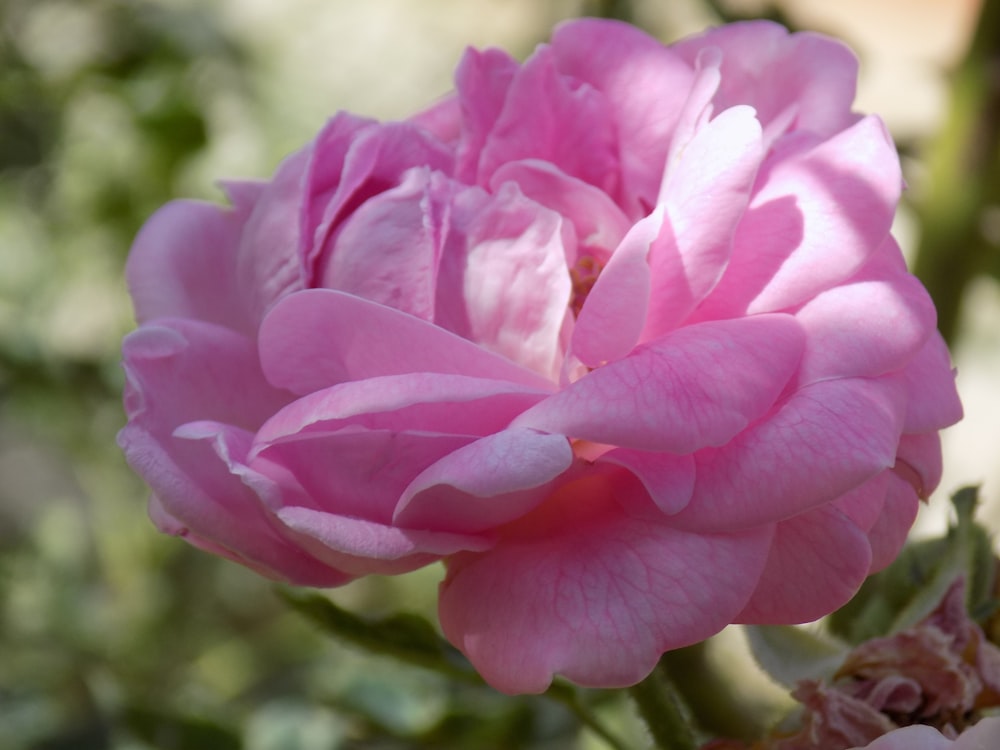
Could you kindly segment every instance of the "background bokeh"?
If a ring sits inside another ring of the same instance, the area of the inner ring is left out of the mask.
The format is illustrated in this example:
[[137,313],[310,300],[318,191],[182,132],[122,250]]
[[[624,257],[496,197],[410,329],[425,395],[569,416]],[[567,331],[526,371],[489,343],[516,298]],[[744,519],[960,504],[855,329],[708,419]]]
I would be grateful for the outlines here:
[[[899,143],[909,189],[896,229],[912,263],[934,293],[956,359],[967,418],[945,435],[945,482],[918,523],[917,534],[943,527],[948,494],[962,484],[982,482],[986,525],[1000,529],[1000,73],[1000,4],[994,0],[732,0],[287,0],[0,0],[0,750],[192,749],[303,750],[437,748],[602,748],[562,705],[542,698],[512,700],[332,643],[276,597],[271,583],[158,534],[146,518],[144,486],[126,468],[113,439],[123,422],[118,345],[133,323],[121,272],[132,236],[155,207],[176,196],[221,199],[215,179],[268,177],[282,156],[303,145],[338,108],[385,119],[402,118],[449,90],[451,72],[465,45],[498,45],[523,58],[564,17],[600,14],[629,19],[666,41],[730,18],[767,16],[845,38],[862,57],[858,109],[883,114]],[[337,602],[372,615],[403,610],[433,615],[437,567],[396,579],[367,579],[331,593]],[[640,747],[637,724],[616,696],[591,695],[604,719]]]

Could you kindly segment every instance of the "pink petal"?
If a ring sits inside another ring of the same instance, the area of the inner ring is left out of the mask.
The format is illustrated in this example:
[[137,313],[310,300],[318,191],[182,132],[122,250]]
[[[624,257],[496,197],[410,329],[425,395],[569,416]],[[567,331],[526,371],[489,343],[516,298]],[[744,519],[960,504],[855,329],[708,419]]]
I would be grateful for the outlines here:
[[450,216],[449,232],[439,268],[436,323],[551,380],[557,379],[563,356],[560,344],[570,302],[571,280],[566,265],[572,231],[561,216],[524,197],[513,183],[506,183],[491,197],[474,188],[457,195]]
[[123,342],[123,358],[127,381],[125,403],[128,418],[161,435],[169,435],[178,424],[199,420],[214,420],[253,430],[291,399],[288,394],[274,388],[264,379],[252,341],[228,329],[198,321],[162,319],[155,325],[146,325],[129,334]]
[[799,363],[802,344],[801,331],[789,316],[773,315],[707,323],[683,328],[639,348],[627,358],[613,362],[590,373],[516,418],[512,424],[620,447],[688,453],[706,446],[723,445],[769,410]]
[[388,525],[403,492],[424,469],[473,441],[467,436],[346,427],[336,432],[311,432],[289,435],[270,443],[255,443],[249,463],[255,472],[270,479],[275,486],[272,493],[262,493],[275,510],[289,506],[302,506],[340,516],[347,516]]
[[448,373],[504,380],[550,391],[553,384],[534,373],[430,323],[381,305],[333,290],[305,290],[285,298],[274,308],[261,325],[259,340],[262,367],[270,382],[298,394],[304,394],[344,382],[380,376],[422,372]]
[[955,373],[946,344],[938,332],[934,330],[919,352],[901,373],[901,382],[908,395],[908,406],[905,425],[905,431],[915,433],[935,431],[956,423],[963,417],[963,408],[956,388]]
[[307,186],[308,200],[303,204],[302,265],[311,286],[325,274],[325,263],[329,260],[331,241],[340,223],[366,201],[398,183],[405,172],[415,166],[449,174],[453,167],[453,156],[450,149],[417,126],[404,122],[370,124],[351,115],[342,114],[330,121],[314,142]]
[[[825,36],[804,32],[789,35],[784,27],[768,21],[751,21],[724,25],[679,42],[672,48],[692,65],[703,49],[715,47],[722,50],[721,83],[714,100],[718,110],[741,104],[753,106],[765,127],[776,121],[785,120],[797,130],[810,130],[826,138],[855,122],[851,110],[855,95],[858,66],[857,59],[845,45]],[[785,112],[794,112],[794,121],[788,120]]]
[[[538,160],[525,160],[502,164],[490,179],[490,190],[497,192],[505,181],[514,182],[526,197],[570,220],[575,227],[578,243],[599,261],[603,263],[629,230],[631,223],[607,194],[591,185],[560,171],[550,163]],[[568,263],[574,263],[577,257],[567,258]]]
[[831,506],[823,506],[778,523],[766,565],[751,599],[735,621],[758,624],[789,624],[811,621],[830,613],[847,602],[859,588],[870,568],[871,552],[866,534],[842,513]]
[[823,504],[854,489],[895,462],[903,413],[899,391],[887,380],[847,379],[820,382],[796,392],[771,415],[721,447],[696,453],[697,477],[693,501],[671,521],[681,528],[724,530],[784,519]]
[[440,593],[440,618],[444,632],[492,686],[506,693],[536,693],[545,690],[556,673],[584,686],[617,687],[634,684],[650,672],[664,651],[697,642],[723,629],[743,605],[763,565],[772,529],[763,527],[731,535],[709,536],[689,534],[645,520],[627,518],[614,508],[605,482],[592,478],[569,485],[552,501],[576,512],[553,511],[548,521],[528,522],[526,536],[507,538],[486,554],[458,554],[448,562],[448,574]]
[[[646,492],[659,511],[667,515],[673,515],[683,510],[693,495],[696,475],[694,459],[691,455],[676,455],[668,453],[656,453],[618,448],[603,454],[597,459],[598,463],[610,463],[625,468],[641,482]],[[642,513],[646,503],[642,499],[638,505],[627,508],[630,513]]]
[[620,205],[633,220],[645,214],[654,206],[666,161],[668,143],[690,88],[693,74],[690,66],[682,62],[673,50],[629,24],[593,19],[580,19],[562,23],[551,37],[558,70],[565,75],[590,84],[603,94],[616,123],[621,176]]
[[126,265],[126,277],[139,324],[165,317],[188,318],[214,323],[239,331],[248,331],[253,328],[245,304],[235,285],[235,270],[240,239],[245,217],[240,212],[193,201],[175,201],[164,206],[149,219],[137,236]]
[[412,571],[460,551],[483,551],[491,545],[489,541],[479,537],[428,531],[417,531],[396,528],[364,520],[339,516],[302,507],[287,507],[278,511],[278,516],[295,540],[306,550],[317,558],[354,576],[369,575],[393,575]]
[[[851,750],[987,750],[1000,740],[1000,720],[997,720],[997,728],[990,733],[986,735],[988,744],[972,744],[964,741],[954,742],[943,735],[936,729],[930,726],[918,725],[907,726],[888,732],[862,748],[855,748]],[[971,729],[966,731],[966,735],[971,734]]]
[[508,162],[533,158],[549,162],[562,171],[615,196],[618,189],[618,147],[615,127],[604,95],[591,87],[557,73],[552,48],[542,45],[522,66],[512,80],[503,108],[483,146],[478,165],[477,184],[486,184],[501,165]]
[[887,486],[883,504],[878,520],[868,531],[868,538],[872,553],[869,574],[878,572],[895,560],[906,541],[918,511],[919,499],[913,487],[894,472],[887,471]]
[[[800,386],[831,377],[878,376],[908,365],[934,330],[936,319],[934,307],[925,289],[916,278],[905,271],[895,241],[889,236],[885,249],[872,258],[851,281],[820,293],[808,302],[795,315],[807,332],[806,349],[798,380]],[[935,362],[938,381],[950,369]]]
[[901,437],[897,452],[897,457],[893,470],[902,479],[911,485],[919,497],[927,499],[940,482],[943,470],[940,438],[937,432],[917,434],[905,434]]
[[366,201],[345,220],[333,243],[319,286],[340,290],[430,321],[434,318],[437,267],[443,238],[440,223],[441,210],[435,210],[435,203],[450,202],[447,187],[438,175],[432,175],[425,169],[416,169],[406,173],[401,184]]
[[415,478],[401,498],[393,519],[395,524],[411,528],[425,528],[459,532],[476,532],[499,526],[520,517],[538,505],[551,490],[550,483],[569,468],[573,461],[573,453],[565,437],[538,433],[531,430],[510,429],[480,439],[443,457]]
[[817,146],[774,163],[737,230],[732,256],[725,274],[698,311],[701,319],[788,309],[851,277],[883,243],[888,234],[902,185],[898,156],[880,120],[871,116]]
[[651,340],[676,327],[716,285],[728,262],[736,227],[748,204],[752,185],[763,155],[760,127],[751,108],[737,107],[722,113],[700,130],[685,147],[682,155],[668,168],[660,198],[665,209],[672,232],[653,246],[650,257],[653,280],[650,310],[641,340]]
[[358,426],[367,429],[403,430],[483,436],[502,430],[521,412],[546,397],[547,393],[513,383],[449,374],[427,373],[411,373],[370,378],[343,383],[303,396],[276,413],[257,432],[257,444],[276,442],[289,436],[307,432],[338,430],[348,426]]
[[342,571],[329,568],[288,541],[279,531],[273,517],[265,509],[260,498],[243,480],[245,469],[241,463],[250,442],[250,435],[234,427],[202,422],[179,432],[177,437],[156,436],[132,422],[119,433],[119,442],[130,464],[152,488],[156,499],[151,505],[151,512],[163,531],[188,538],[196,544],[216,551],[269,577],[301,585],[322,586],[340,585],[350,579]]

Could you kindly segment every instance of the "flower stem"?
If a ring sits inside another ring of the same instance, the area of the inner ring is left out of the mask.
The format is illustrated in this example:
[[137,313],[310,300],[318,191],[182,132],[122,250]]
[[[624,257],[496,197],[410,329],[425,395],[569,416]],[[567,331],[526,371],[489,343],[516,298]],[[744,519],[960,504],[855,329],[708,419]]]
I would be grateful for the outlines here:
[[697,744],[694,733],[676,689],[659,665],[646,679],[629,689],[629,693],[648,728],[656,746],[661,750],[696,750]]

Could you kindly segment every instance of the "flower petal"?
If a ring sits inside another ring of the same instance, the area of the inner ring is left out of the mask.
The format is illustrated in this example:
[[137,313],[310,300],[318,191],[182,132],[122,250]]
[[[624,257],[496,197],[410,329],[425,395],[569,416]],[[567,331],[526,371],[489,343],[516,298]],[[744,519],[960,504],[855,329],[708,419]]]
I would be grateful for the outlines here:
[[547,390],[553,389],[552,383],[527,369],[432,324],[390,308],[334,290],[317,289],[304,291],[282,299],[262,322],[259,338],[262,368],[269,381],[294,393],[305,394],[347,381],[379,376],[421,372],[449,373],[503,380]]
[[803,344],[801,331],[790,316],[769,315],[688,326],[640,347],[628,357],[595,370],[516,418],[512,424],[610,445],[638,449],[689,453],[707,446],[721,446],[769,410],[796,369]]
[[750,601],[734,621],[749,624],[788,624],[812,621],[831,612],[844,604],[852,597],[868,574],[871,562],[871,550],[865,533],[837,509],[827,505],[778,523],[766,566]]
[[395,524],[410,528],[426,528],[457,532],[477,532],[496,527],[520,517],[540,503],[550,491],[550,483],[569,468],[573,461],[573,453],[565,437],[539,433],[529,430],[510,429],[480,439],[443,457],[416,477],[402,496],[393,518]]
[[901,373],[903,387],[908,395],[908,405],[905,426],[907,432],[920,433],[938,430],[958,422],[963,417],[963,408],[956,388],[955,373],[946,344],[940,334],[934,330],[919,352]]

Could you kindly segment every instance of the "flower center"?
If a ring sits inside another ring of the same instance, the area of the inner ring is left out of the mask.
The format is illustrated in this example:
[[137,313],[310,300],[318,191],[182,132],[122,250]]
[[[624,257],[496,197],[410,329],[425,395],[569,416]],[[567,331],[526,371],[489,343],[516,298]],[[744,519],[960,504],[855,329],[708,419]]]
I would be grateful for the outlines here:
[[603,267],[593,256],[587,255],[579,258],[570,270],[570,274],[573,286],[570,304],[574,317],[578,317],[581,310]]

